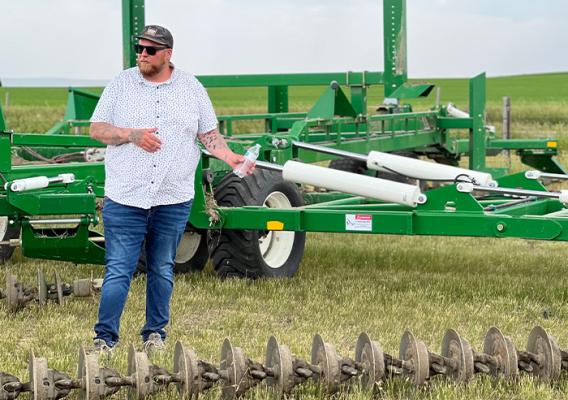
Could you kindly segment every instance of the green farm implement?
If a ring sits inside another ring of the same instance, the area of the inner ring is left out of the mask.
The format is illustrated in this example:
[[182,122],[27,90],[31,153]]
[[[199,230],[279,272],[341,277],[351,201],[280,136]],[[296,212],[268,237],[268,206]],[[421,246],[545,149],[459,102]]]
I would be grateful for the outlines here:
[[[405,101],[428,95],[434,87],[429,84],[410,84],[407,79],[406,52],[406,5],[404,0],[384,0],[384,72],[362,72],[198,77],[206,87],[266,87],[268,92],[267,113],[219,116],[219,128],[235,151],[242,152],[254,143],[262,146],[255,175],[240,180],[219,161],[203,153],[196,177],[196,194],[190,219],[176,258],[176,271],[201,270],[210,258],[219,276],[263,277],[293,276],[302,261],[306,232],[346,232],[376,234],[506,237],[563,241],[568,240],[567,191],[551,192],[542,184],[541,179],[568,179],[563,168],[556,161],[557,141],[548,139],[501,139],[485,121],[485,74],[478,75],[469,81],[469,109],[466,113],[454,107],[437,104],[427,111],[415,112]],[[15,133],[8,130],[3,116],[0,120],[0,262],[8,261],[16,245],[26,257],[96,264],[104,264],[104,236],[97,232],[97,199],[104,197],[104,146],[84,134],[98,96],[76,89],[70,90],[65,119],[44,134]],[[144,0],[123,0],[124,67],[134,66],[133,37],[144,25]],[[319,99],[308,112],[288,112],[289,86],[325,86]],[[487,159],[506,151],[515,153],[532,171],[510,175],[506,168],[490,168]],[[375,112],[368,112],[367,91],[373,85],[384,85],[385,103]],[[243,121],[260,121],[265,129],[258,133],[234,133],[234,124]],[[458,168],[463,157],[467,157],[467,168]],[[144,269],[144,256],[139,265]]]

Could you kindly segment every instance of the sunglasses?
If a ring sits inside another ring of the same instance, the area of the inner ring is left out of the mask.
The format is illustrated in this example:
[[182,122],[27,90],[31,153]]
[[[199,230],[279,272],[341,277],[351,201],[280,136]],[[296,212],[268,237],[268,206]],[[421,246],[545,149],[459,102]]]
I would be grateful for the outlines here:
[[146,46],[138,44],[134,44],[134,49],[137,54],[142,54],[145,49],[147,53],[147,54],[151,56],[154,56],[157,52],[157,51],[166,49],[169,47],[163,46]]

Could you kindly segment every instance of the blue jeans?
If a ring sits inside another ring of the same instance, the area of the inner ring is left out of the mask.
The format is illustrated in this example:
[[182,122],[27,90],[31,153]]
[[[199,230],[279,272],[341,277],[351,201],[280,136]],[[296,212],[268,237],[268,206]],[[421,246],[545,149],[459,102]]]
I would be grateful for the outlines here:
[[176,250],[185,229],[193,201],[178,204],[157,206],[150,209],[145,209],[123,205],[105,197],[103,209],[103,215],[106,255],[106,269],[100,299],[98,321],[94,328],[96,334],[95,339],[102,339],[112,348],[119,340],[120,318],[124,308],[133,274],[136,270],[144,241],[146,246],[147,268],[146,322],[141,332],[142,338],[146,342],[150,333],[157,332],[165,339],[166,335],[164,328],[169,320],[169,304],[173,288],[173,269]]

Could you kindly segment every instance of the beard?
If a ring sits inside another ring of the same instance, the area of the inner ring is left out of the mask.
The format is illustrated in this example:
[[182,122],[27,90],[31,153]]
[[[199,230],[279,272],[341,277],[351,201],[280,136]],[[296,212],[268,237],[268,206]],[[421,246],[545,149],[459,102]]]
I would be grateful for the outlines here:
[[137,60],[137,64],[139,68],[140,71],[144,77],[151,77],[155,76],[161,72],[166,64],[167,63],[163,62],[159,64],[158,65],[147,62],[142,62],[139,60]]

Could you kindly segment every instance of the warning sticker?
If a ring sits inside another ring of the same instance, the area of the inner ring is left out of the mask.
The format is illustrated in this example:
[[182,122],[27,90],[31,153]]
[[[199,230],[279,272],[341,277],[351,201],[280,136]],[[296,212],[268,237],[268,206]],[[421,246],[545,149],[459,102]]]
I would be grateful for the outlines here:
[[346,226],[346,230],[351,231],[364,231],[368,232],[372,231],[372,216],[367,214],[346,214],[345,216]]

